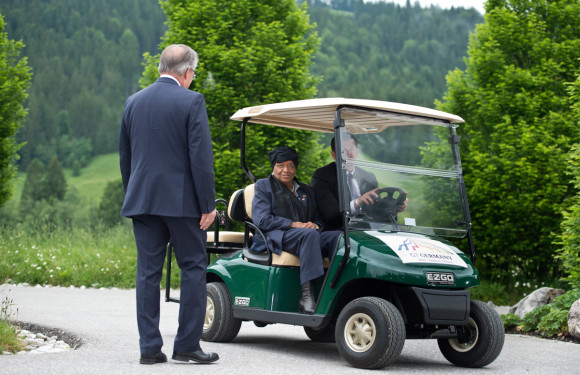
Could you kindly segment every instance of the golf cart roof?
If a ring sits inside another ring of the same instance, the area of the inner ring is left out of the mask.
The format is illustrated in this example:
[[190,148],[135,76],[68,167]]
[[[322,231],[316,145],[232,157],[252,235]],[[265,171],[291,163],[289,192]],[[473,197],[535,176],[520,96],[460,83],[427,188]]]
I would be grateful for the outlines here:
[[[354,108],[342,112],[341,116],[345,121],[347,127],[360,128],[353,133],[376,132],[391,126],[416,125],[419,123],[446,126],[450,123],[463,123],[464,121],[461,117],[433,109],[411,105],[383,101],[360,99],[338,98],[322,98],[284,102],[250,107],[238,110],[230,119],[241,121],[247,118],[251,118],[250,122],[255,123],[322,132],[333,132],[336,108],[343,106]],[[364,109],[377,110],[388,112],[383,117],[375,111],[372,115],[363,111]]]

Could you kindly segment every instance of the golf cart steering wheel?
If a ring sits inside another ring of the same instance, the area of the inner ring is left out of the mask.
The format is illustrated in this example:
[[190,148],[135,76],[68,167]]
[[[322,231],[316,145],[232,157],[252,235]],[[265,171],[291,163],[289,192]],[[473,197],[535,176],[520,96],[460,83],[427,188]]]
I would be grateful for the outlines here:
[[366,218],[371,220],[386,221],[396,223],[396,218],[398,211],[398,206],[403,205],[405,202],[407,194],[404,190],[396,187],[387,187],[377,190],[376,192],[378,196],[372,199],[376,202],[374,204],[366,206],[361,210]]

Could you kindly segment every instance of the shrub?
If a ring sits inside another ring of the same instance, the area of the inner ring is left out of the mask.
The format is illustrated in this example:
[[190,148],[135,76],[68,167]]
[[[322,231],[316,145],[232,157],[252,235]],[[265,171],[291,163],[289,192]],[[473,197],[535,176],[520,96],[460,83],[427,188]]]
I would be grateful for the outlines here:
[[567,319],[567,315],[571,306],[576,300],[580,299],[580,289],[576,289],[570,291],[563,295],[555,298],[553,302],[535,309],[524,317],[521,327],[521,331],[526,332],[535,331],[544,336],[548,337],[561,332],[566,334],[568,332]]

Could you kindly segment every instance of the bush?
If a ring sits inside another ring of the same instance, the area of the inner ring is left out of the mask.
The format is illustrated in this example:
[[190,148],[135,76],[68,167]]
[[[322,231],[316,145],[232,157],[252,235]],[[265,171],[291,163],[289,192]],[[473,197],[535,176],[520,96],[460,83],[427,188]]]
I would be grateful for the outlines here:
[[[580,288],[580,195],[576,195],[572,200],[573,204],[563,213],[562,232],[556,243],[562,245],[555,257],[561,261],[565,272],[567,276],[564,278],[573,288]],[[577,191],[580,191],[580,144],[576,144],[570,153],[570,161],[569,168],[570,174],[575,175],[574,184]]]
[[[559,333],[568,334],[567,315],[573,303],[580,298],[580,289],[576,289],[570,291],[563,295],[555,298],[553,302],[540,307],[527,314],[523,319],[520,328],[521,332],[529,332],[534,331],[545,337],[549,337]],[[511,321],[512,317],[508,318],[504,318],[504,327],[507,321]]]
[[501,316],[502,319],[504,324],[504,329],[507,330],[518,327],[522,324],[522,319],[518,316],[514,314],[509,313]]

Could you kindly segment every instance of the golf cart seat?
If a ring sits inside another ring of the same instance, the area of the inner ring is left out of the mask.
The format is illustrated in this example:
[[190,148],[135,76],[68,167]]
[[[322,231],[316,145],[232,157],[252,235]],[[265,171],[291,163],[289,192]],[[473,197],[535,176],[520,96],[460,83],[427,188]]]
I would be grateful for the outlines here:
[[[253,252],[248,246],[244,246],[244,255],[248,261],[252,261],[257,263],[266,264],[266,254],[268,259],[268,264],[275,266],[289,266],[300,267],[300,261],[299,257],[288,252],[282,251],[281,254],[275,254],[268,249],[264,252],[260,253]],[[252,203],[254,196],[254,183],[246,187],[241,193],[235,192],[239,194],[243,193],[246,221],[246,227],[250,226],[256,230],[256,231],[261,233],[257,227],[251,222],[252,218]],[[330,263],[329,258],[327,257],[323,258],[323,267],[328,268]],[[235,198],[232,194],[232,200]],[[233,216],[232,219],[236,220]],[[256,235],[261,235],[257,233]]]
[[[224,210],[216,210],[216,215],[214,223],[214,231],[207,231],[207,236],[208,252],[222,253],[226,250],[230,250],[230,248],[240,248],[244,241],[244,232],[229,231],[229,222],[231,217],[230,212],[235,209],[234,205],[238,205],[241,203],[230,198],[229,203],[223,199],[216,199],[216,209],[220,204],[227,207],[227,212]],[[226,230],[220,230],[220,227],[224,227]]]

